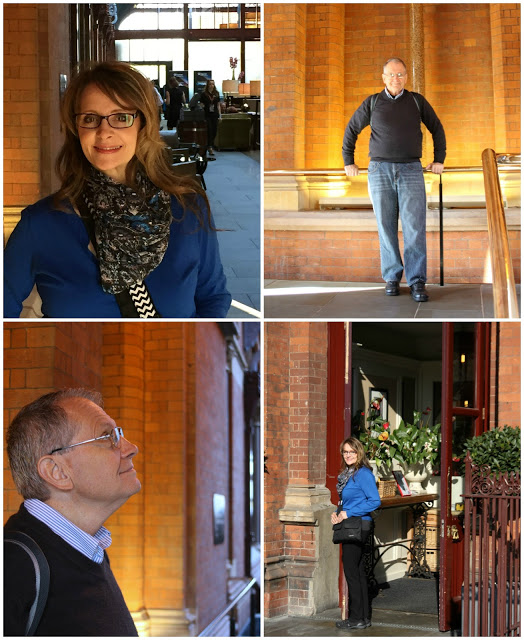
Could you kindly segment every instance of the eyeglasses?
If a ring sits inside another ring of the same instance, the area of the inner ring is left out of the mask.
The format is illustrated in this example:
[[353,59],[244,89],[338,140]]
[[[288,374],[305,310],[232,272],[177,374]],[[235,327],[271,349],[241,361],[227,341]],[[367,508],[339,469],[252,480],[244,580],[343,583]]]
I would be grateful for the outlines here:
[[116,113],[105,116],[90,113],[76,114],[75,113],[76,123],[78,127],[89,129],[95,129],[99,127],[103,119],[106,119],[108,123],[112,128],[119,129],[128,128],[132,126],[138,114],[138,110],[135,114],[127,113]]
[[343,450],[343,454],[345,455],[349,455],[354,454],[356,455],[356,452],[352,450],[351,451]]
[[102,436],[84,441],[63,447],[52,450],[49,455],[53,454],[57,452],[88,443],[97,441],[110,439],[113,447],[119,449],[121,446],[121,440],[124,436],[123,429],[119,427],[115,427],[110,433]]
[[398,78],[402,78],[406,76],[408,74],[404,73],[400,73],[400,72],[398,73],[387,73],[389,74],[384,73],[385,76],[392,79],[396,77]]

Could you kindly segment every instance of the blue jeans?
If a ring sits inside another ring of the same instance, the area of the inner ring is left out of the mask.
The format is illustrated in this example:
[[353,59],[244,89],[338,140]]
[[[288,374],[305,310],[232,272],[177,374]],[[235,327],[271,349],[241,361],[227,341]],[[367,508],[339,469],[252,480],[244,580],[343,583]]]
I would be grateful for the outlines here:
[[[368,188],[378,225],[380,247],[382,276],[385,281],[400,281],[405,267],[406,280],[409,286],[419,281],[426,282],[426,194],[422,166],[420,162],[404,163],[395,163],[370,161],[368,171]],[[400,214],[404,243],[404,266],[400,254],[398,238],[398,218]]]

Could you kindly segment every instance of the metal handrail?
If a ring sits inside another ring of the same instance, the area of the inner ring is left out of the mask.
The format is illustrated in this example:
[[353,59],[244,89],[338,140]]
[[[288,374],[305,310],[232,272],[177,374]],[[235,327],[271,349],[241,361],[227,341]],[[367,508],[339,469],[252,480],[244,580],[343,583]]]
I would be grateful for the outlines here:
[[517,298],[506,223],[501,188],[497,170],[496,155],[492,149],[485,149],[482,154],[488,226],[488,233],[493,280],[494,309],[496,318],[519,318]]
[[[198,637],[212,637],[216,628],[229,613],[232,609],[236,607],[239,603],[252,589],[257,587],[257,582],[256,578],[252,578],[250,581],[235,598],[228,605],[202,632],[198,634]],[[251,620],[253,625],[255,610],[254,602],[252,597],[251,604]],[[230,636],[234,636],[234,633],[230,633]]]
[[[264,171],[264,175],[271,176],[285,175],[296,176],[303,175],[308,176],[325,175],[330,176],[345,175],[344,169],[294,169],[290,170],[282,169],[280,170],[270,170]],[[483,166],[468,166],[466,167],[445,167],[442,173],[483,172]],[[507,172],[519,171],[521,167],[520,161],[504,162],[499,160],[497,163],[498,171]],[[368,168],[359,169],[359,175],[367,175]],[[424,168],[424,173],[433,173]],[[500,156],[504,158],[509,156]],[[510,156],[513,157],[521,157],[519,156]]]

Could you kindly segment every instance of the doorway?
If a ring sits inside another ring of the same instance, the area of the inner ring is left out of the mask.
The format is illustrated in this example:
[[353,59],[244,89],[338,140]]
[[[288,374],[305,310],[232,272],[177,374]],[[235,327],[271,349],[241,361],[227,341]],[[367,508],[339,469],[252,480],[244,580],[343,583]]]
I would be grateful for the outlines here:
[[[405,578],[408,556],[407,547],[393,546],[383,554],[376,567],[376,579],[383,587],[372,605],[418,613],[416,602],[422,594],[439,619],[440,631],[449,630],[460,618],[460,587],[462,583],[461,540],[461,471],[458,459],[466,439],[485,430],[489,422],[489,378],[490,325],[486,323],[353,323],[330,323],[328,358],[328,451],[336,451],[338,443],[355,431],[365,418],[371,400],[379,394],[383,399],[384,419],[389,421],[392,429],[398,427],[402,419],[412,422],[414,411],[427,411],[432,424],[441,424],[442,442],[438,461],[424,487],[425,491],[439,496],[428,515],[426,538],[426,558],[433,574],[431,582],[415,578]],[[409,509],[389,509],[382,512],[376,524],[377,541],[400,541],[410,537]],[[336,503],[336,480],[340,458],[328,453],[327,485]],[[341,571],[340,583],[341,607],[348,601],[345,595],[346,584]]]

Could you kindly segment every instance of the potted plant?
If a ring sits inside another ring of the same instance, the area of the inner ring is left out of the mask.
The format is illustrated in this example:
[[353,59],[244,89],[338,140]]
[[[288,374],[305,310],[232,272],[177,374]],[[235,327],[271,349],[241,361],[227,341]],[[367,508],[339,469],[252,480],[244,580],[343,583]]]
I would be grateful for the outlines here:
[[370,403],[366,420],[369,425],[364,425],[359,436],[360,441],[362,442],[367,456],[370,461],[375,464],[379,478],[385,478],[389,477],[393,461],[393,452],[391,448],[390,431],[389,432],[390,424],[381,417],[381,403],[384,398],[377,398]]
[[414,411],[412,424],[401,419],[400,425],[391,434],[391,448],[393,457],[398,461],[411,488],[416,491],[422,489],[421,483],[425,481],[432,471],[433,466],[439,458],[441,437],[440,424],[432,425],[429,421],[431,411],[429,407],[422,411]]
[[512,427],[504,424],[504,427],[491,430],[466,440],[464,447],[464,457],[469,451],[473,463],[478,466],[486,465],[490,467],[491,471],[497,474],[508,472],[520,473],[520,461],[521,437],[520,427]]

